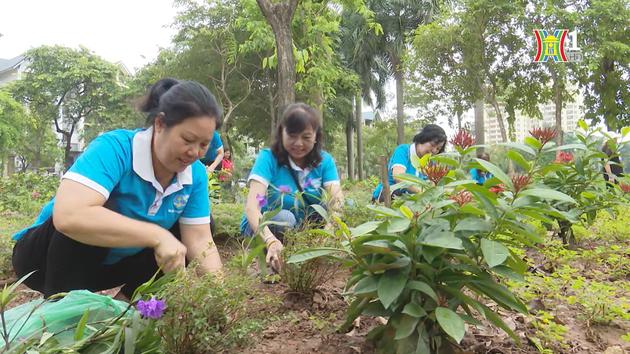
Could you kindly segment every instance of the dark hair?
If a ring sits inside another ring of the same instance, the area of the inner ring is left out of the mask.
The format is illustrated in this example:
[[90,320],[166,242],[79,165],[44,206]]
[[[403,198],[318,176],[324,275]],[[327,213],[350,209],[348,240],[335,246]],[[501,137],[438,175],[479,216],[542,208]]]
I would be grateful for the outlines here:
[[439,126],[435,124],[428,124],[417,134],[413,138],[413,142],[416,144],[423,144],[429,142],[437,144],[445,143],[444,144],[438,153],[443,153],[445,149],[446,145],[447,137],[445,131]]
[[215,98],[206,87],[194,81],[181,81],[171,78],[165,78],[156,82],[150,89],[148,94],[140,106],[140,110],[147,114],[146,125],[153,125],[157,116],[161,113],[164,113],[163,120],[167,127],[172,127],[191,117],[209,116],[216,120],[216,129],[220,129],[222,122],[222,109],[218,104]]
[[477,154],[477,158],[482,159],[488,161],[490,160],[490,156],[489,153],[486,152],[482,152]]
[[284,147],[282,143],[282,134],[284,129],[290,134],[300,133],[305,130],[309,124],[316,133],[316,141],[314,147],[305,158],[307,166],[315,168],[322,160],[321,154],[322,140],[322,128],[321,117],[318,111],[304,103],[293,103],[286,108],[277,127],[273,142],[271,146],[271,150],[280,165],[284,165],[289,167],[289,156],[288,152]]

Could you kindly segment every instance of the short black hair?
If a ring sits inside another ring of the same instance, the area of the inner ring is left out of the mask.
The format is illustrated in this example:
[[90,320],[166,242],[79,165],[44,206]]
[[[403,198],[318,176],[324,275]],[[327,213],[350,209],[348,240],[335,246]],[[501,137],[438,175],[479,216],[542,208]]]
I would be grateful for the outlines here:
[[182,81],[171,78],[164,78],[154,83],[140,106],[140,110],[147,114],[147,125],[153,125],[157,116],[161,113],[164,113],[163,120],[167,127],[171,127],[181,123],[186,119],[194,117],[209,116],[216,120],[216,129],[220,129],[222,122],[222,108],[219,106],[215,97],[206,87],[195,81]]
[[445,143],[444,144],[438,153],[443,153],[446,147],[447,137],[444,129],[439,126],[435,124],[429,124],[425,126],[420,132],[414,136],[413,141],[416,144],[423,144],[429,142],[437,144]]
[[321,152],[323,135],[322,130],[321,115],[316,109],[304,103],[293,103],[286,108],[277,127],[273,142],[271,146],[271,151],[278,161],[279,165],[284,165],[290,168],[289,163],[289,156],[288,152],[284,147],[282,143],[282,133],[285,128],[289,134],[300,133],[305,130],[308,125],[312,127],[316,135],[316,141],[313,149],[309,152],[305,158],[306,165],[313,168],[317,166],[322,160]]

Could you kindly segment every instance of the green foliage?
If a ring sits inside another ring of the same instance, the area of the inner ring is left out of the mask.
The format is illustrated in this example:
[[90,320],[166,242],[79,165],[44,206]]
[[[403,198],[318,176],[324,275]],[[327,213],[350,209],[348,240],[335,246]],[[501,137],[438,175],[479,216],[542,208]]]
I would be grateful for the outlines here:
[[104,60],[84,48],[78,50],[57,46],[42,46],[28,51],[25,56],[29,63],[22,79],[15,82],[12,88],[12,93],[16,99],[27,104],[30,110],[34,115],[42,120],[42,126],[54,125],[57,132],[63,135],[65,152],[65,166],[69,168],[70,156],[71,138],[77,130],[79,122],[83,122],[88,127],[99,118],[119,113],[116,108],[123,105],[119,100],[123,91],[121,71],[119,67]]
[[[335,274],[339,271],[339,267],[337,263],[325,258],[316,258],[297,264],[283,262],[280,273],[282,281],[287,284],[291,291],[303,294],[310,294],[317,288],[333,278]],[[327,233],[322,233],[317,228],[312,229],[306,226],[303,231],[299,230],[291,230],[285,233],[283,237],[283,243],[284,247],[282,257],[283,260],[289,259],[291,255],[308,248],[315,247],[334,247],[336,243]]]
[[270,300],[260,296],[251,278],[244,276],[231,274],[220,281],[211,275],[197,276],[190,270],[180,274],[160,292],[161,297],[168,300],[168,309],[157,325],[157,330],[162,338],[162,348],[165,353],[216,353],[233,350],[238,346],[248,342],[250,333],[262,330],[266,311],[257,311],[253,308],[270,306]]
[[[355,297],[349,308],[346,326],[361,314],[384,316],[389,319],[387,325],[373,334],[380,348],[398,352],[434,352],[446,341],[459,342],[463,336],[463,321],[474,323],[474,314],[484,317],[516,339],[512,332],[486,304],[489,300],[506,309],[526,313],[526,306],[501,282],[507,279],[521,279],[528,265],[511,248],[542,243],[543,239],[532,225],[532,221],[548,220],[553,216],[564,220],[570,216],[557,208],[575,204],[575,200],[567,195],[550,189],[541,182],[550,171],[539,162],[542,155],[555,150],[554,145],[542,140],[531,138],[511,149],[532,151],[533,155],[523,175],[510,178],[492,163],[477,159],[471,161],[466,158],[474,149],[463,150],[459,148],[445,160],[445,155],[433,161],[449,161],[450,171],[443,177],[427,172],[430,181],[424,181],[412,176],[402,176],[403,182],[393,188],[412,185],[422,191],[417,194],[399,198],[391,208],[372,206],[374,220],[350,229],[338,217],[335,235],[343,239],[342,247],[312,249],[299,252],[290,259],[289,263],[302,262],[319,257],[342,256],[353,271],[346,288]],[[495,176],[482,187],[466,179],[466,172],[473,166],[490,171]],[[506,190],[497,194],[490,192],[488,188],[501,182]],[[480,298],[470,297],[471,292]]]
[[551,349],[562,350],[568,348],[568,344],[566,339],[567,329],[564,325],[556,322],[554,316],[550,313],[543,311],[539,311],[532,322],[532,324],[536,330],[534,338],[531,338],[541,353],[554,353]]
[[216,228],[214,238],[220,237],[235,238],[240,235],[240,225],[243,212],[243,205],[234,203],[215,203],[212,208],[212,213]]
[[30,172],[16,173],[6,178],[0,178],[0,212],[6,212],[30,215],[37,213],[45,203],[47,203],[54,195],[59,183],[59,178],[54,175],[46,175],[43,171],[37,172],[28,171]]

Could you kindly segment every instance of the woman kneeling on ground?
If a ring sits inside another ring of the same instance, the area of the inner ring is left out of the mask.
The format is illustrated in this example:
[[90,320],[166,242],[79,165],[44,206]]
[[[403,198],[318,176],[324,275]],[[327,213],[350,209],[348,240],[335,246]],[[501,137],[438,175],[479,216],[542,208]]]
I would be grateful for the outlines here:
[[203,86],[196,82],[162,79],[153,86],[141,108],[147,115],[148,129],[110,131],[95,138],[62,178],[55,197],[42,210],[34,225],[16,234],[12,262],[18,278],[35,271],[25,282],[27,286],[43,293],[45,297],[77,289],[97,291],[124,285],[117,297],[129,299],[137,287],[151,278],[159,267],[166,273],[185,267],[186,260],[199,260],[202,271],[215,272],[222,268],[221,260],[212,240],[206,170],[198,159],[204,155],[216,129],[220,127],[222,113],[213,95]]
[[316,221],[318,215],[310,205],[318,204],[326,207],[322,198],[324,189],[330,197],[328,207],[333,211],[339,208],[343,200],[339,179],[335,163],[331,155],[321,149],[322,141],[322,130],[321,117],[315,109],[303,103],[296,103],[287,107],[278,126],[271,149],[260,150],[248,179],[250,187],[245,207],[245,214],[241,223],[241,233],[245,236],[251,236],[258,233],[262,212],[281,208],[280,212],[271,219],[277,222],[284,222],[283,226],[274,225],[263,229],[260,234],[267,247],[266,261],[275,270],[280,269],[280,255],[283,248],[282,233],[287,228],[295,228],[307,221]]
[[[400,144],[394,151],[388,163],[388,180],[390,186],[402,181],[395,176],[402,174],[410,174],[426,180],[428,178],[421,172],[420,159],[427,154],[438,154],[444,152],[447,139],[445,131],[440,126],[433,124],[427,124],[419,133],[415,135],[411,144]],[[384,196],[382,192],[382,184],[379,183],[373,193],[372,198],[373,203],[374,201],[384,202]],[[410,187],[392,192],[392,196],[408,193],[418,193],[419,191],[415,186]]]

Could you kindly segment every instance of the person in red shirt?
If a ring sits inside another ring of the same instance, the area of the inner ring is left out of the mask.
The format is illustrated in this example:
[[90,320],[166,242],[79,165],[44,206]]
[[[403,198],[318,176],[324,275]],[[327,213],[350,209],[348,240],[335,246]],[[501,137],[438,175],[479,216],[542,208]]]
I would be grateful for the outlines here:
[[221,182],[228,182],[232,179],[232,175],[234,167],[233,162],[231,159],[231,151],[227,149],[224,152],[224,156],[222,161],[221,164],[221,168],[218,177]]

